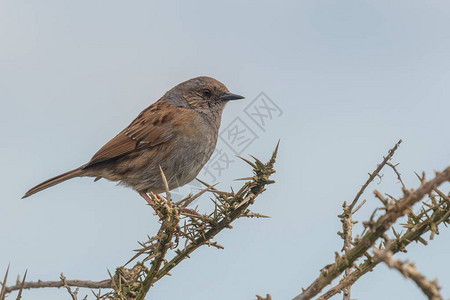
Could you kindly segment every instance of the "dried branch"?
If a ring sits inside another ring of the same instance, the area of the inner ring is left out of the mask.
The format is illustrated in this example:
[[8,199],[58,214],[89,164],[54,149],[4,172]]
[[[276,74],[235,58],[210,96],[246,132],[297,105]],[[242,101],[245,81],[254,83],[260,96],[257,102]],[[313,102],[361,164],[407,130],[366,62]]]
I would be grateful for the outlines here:
[[401,177],[401,175],[397,169],[398,164],[395,165],[389,162],[386,163],[386,164],[391,167],[397,176],[397,178],[401,184],[404,190],[405,188],[406,190],[406,187]]
[[[100,281],[66,280],[67,286],[72,287],[84,288],[95,289],[107,289],[112,287],[111,280],[106,280]],[[64,287],[64,283],[60,280],[61,281],[42,281],[40,280],[36,282],[25,282],[23,286],[23,289],[50,288],[59,288]],[[13,286],[6,287],[5,292],[10,293],[14,291],[17,291],[21,289],[21,284],[17,284]]]
[[[146,295],[153,284],[157,279],[157,274],[160,269],[168,250],[173,247],[172,240],[179,222],[180,218],[180,214],[177,210],[173,205],[166,178],[163,172],[161,168],[162,177],[165,185],[167,198],[167,204],[171,210],[171,215],[166,214],[161,226],[160,230],[158,234],[159,238],[159,242],[155,250],[156,255],[152,262],[152,266],[150,270],[146,271],[146,276],[138,293],[136,297],[137,300],[143,300]],[[158,198],[153,194],[151,194],[152,198]]]
[[382,261],[387,264],[391,268],[393,268],[399,271],[406,278],[411,278],[430,300],[443,300],[443,299],[439,292],[440,288],[438,284],[437,280],[431,281],[427,280],[425,276],[421,274],[413,264],[408,264],[400,260],[394,259],[392,251],[387,250],[383,250],[373,249],[374,254],[376,261]]
[[[353,240],[352,233],[353,226],[357,223],[352,219],[353,215],[351,205],[348,205],[346,201],[344,201],[343,208],[343,213],[337,217],[341,219],[343,231],[342,233],[338,233],[344,241],[344,244],[342,250],[345,253],[347,253],[351,246]],[[343,295],[343,300],[351,300],[351,286],[344,288],[343,292],[344,296]],[[351,266],[345,270],[344,276],[348,276],[351,271]]]
[[[425,215],[426,211],[421,210],[422,212],[416,215],[411,212],[408,217],[410,219],[408,224],[403,225],[407,228],[407,232],[393,240],[387,247],[392,253],[402,252],[406,252],[406,247],[414,241],[418,242],[426,243],[422,237],[425,233],[430,232],[441,224],[450,222],[450,202],[449,197],[442,193],[439,189],[435,188],[434,191],[441,196],[440,201],[432,209],[432,214],[427,217]],[[360,278],[368,272],[372,271],[380,262],[372,259],[368,259],[356,267],[356,269],[350,275],[342,279],[339,284],[329,290],[317,299],[328,299],[341,292],[344,288],[352,285]]]
[[[353,226],[358,222],[353,220],[353,214],[357,212],[364,204],[365,200],[355,209],[354,208],[358,201],[361,196],[370,183],[378,176],[380,172],[386,164],[390,164],[389,161],[393,156],[395,152],[398,148],[402,141],[400,139],[394,147],[388,151],[388,155],[385,157],[383,157],[383,160],[372,173],[369,174],[369,177],[365,183],[358,192],[350,205],[345,201],[343,205],[343,213],[337,217],[341,218],[342,226],[342,232],[338,232],[338,235],[343,239],[344,243],[342,250],[346,254],[351,247],[353,241],[352,232]],[[343,289],[343,300],[351,300],[351,290],[350,286]],[[345,270],[344,277],[346,277],[352,272],[352,267],[350,266]]]
[[326,286],[330,284],[332,280],[336,278],[346,269],[354,263],[357,259],[365,254],[373,245],[378,238],[382,237],[385,233],[395,222],[398,218],[410,212],[411,207],[441,184],[450,180],[450,166],[441,173],[437,172],[435,178],[429,181],[424,180],[416,190],[404,190],[404,196],[400,199],[393,203],[389,203],[386,207],[386,213],[378,218],[378,220],[369,225],[366,232],[362,238],[355,242],[355,244],[345,255],[336,257],[336,261],[320,273],[318,278],[306,289],[293,300],[299,300],[310,299],[315,296]]
[[96,299],[97,300],[106,300],[111,298],[109,297],[113,294],[112,292],[108,292],[102,295],[101,290],[100,288],[98,292],[99,293],[95,293],[92,289],[91,291],[94,296]]
[[368,186],[378,175],[381,170],[393,156],[395,152],[398,148],[402,142],[401,138],[393,148],[389,150],[388,155],[383,159],[382,163],[378,165],[376,169],[370,175],[369,173],[369,177],[366,182],[362,187],[355,197],[353,201],[350,206],[353,210],[353,208],[356,204],[363,193]]
[[68,286],[66,282],[66,278],[62,272],[60,278],[64,286],[72,298],[72,300],[78,300],[77,296],[79,291],[79,288],[76,288],[75,292],[72,291],[70,286]]

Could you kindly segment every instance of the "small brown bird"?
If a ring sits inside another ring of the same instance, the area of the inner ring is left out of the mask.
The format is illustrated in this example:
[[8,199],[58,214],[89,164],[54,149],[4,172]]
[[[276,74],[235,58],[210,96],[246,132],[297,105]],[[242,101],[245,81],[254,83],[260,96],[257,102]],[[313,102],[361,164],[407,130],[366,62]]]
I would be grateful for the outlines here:
[[142,111],[132,123],[106,144],[96,153],[88,163],[78,168],[45,181],[31,189],[22,197],[25,198],[54,185],[75,177],[96,177],[95,181],[101,178],[119,182],[134,189],[152,205],[147,193],[152,192],[156,194],[165,191],[159,167],[161,167],[167,179],[170,190],[186,184],[194,179],[212,155],[216,145],[222,112],[226,104],[231,100],[243,99],[244,97],[230,93],[224,84],[212,78],[203,76],[188,80],[176,86],[170,90],[160,99]]

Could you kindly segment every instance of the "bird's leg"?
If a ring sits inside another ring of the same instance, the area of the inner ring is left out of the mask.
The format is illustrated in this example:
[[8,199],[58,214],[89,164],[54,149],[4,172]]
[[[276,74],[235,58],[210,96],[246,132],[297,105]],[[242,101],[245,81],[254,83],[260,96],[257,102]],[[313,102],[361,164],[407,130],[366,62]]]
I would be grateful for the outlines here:
[[[149,197],[147,193],[143,192],[139,192],[139,193],[148,203],[158,215],[162,220],[162,215],[158,214],[156,208],[156,206],[153,200]],[[158,194],[157,196],[159,196]]]
[[158,194],[156,194],[157,197],[162,200],[167,201],[165,198]]
[[193,209],[186,208],[182,208],[181,212],[182,211],[184,213],[185,213],[193,215],[200,217],[203,216],[200,213]]
[[146,200],[151,207],[155,209],[155,204],[151,198],[149,197],[147,193],[143,192],[139,192],[139,193],[141,196],[142,197]]

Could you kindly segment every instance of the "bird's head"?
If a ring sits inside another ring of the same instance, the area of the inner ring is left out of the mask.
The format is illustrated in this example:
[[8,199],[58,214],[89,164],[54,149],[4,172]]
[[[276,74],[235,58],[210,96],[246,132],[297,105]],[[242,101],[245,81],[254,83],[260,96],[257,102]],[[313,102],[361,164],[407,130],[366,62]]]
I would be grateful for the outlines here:
[[232,100],[242,99],[245,97],[231,93],[230,92],[225,85],[213,78],[204,76],[200,76],[183,82],[176,86],[166,93],[165,97],[167,101],[177,106],[187,107],[204,113],[213,112],[222,112],[225,104]]

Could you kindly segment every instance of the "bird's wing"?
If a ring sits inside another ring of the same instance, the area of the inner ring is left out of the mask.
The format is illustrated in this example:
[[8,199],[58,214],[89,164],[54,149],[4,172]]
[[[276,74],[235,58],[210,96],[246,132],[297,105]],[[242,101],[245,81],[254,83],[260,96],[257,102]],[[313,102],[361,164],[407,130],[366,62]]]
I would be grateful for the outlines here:
[[126,128],[106,144],[96,153],[85,167],[111,159],[116,158],[131,152],[136,149],[143,147],[152,147],[167,142],[173,138],[174,136],[173,122],[170,121],[174,116],[173,105],[171,108],[167,103],[158,101],[140,113],[136,119]]

